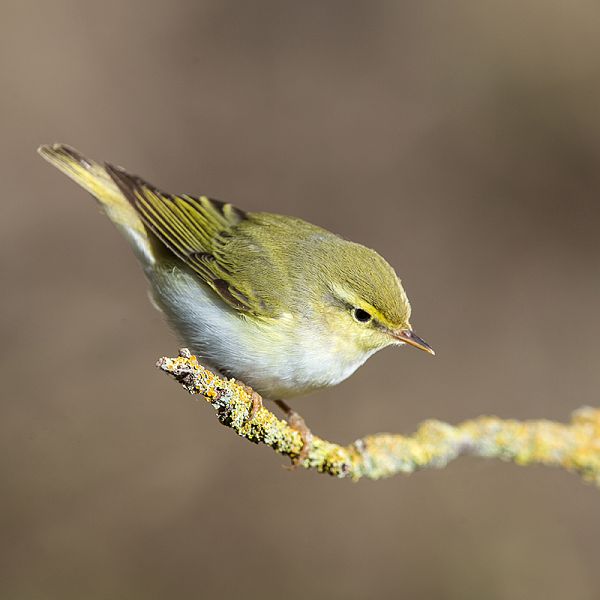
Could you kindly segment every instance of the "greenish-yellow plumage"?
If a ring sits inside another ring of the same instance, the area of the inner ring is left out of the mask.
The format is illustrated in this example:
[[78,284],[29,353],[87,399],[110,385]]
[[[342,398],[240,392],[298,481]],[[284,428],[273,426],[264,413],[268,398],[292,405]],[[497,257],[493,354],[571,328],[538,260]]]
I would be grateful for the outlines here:
[[151,284],[154,302],[188,346],[215,368],[252,386],[258,393],[273,399],[283,399],[341,382],[375,352],[391,344],[409,344],[431,352],[431,348],[411,331],[409,301],[392,267],[374,251],[297,218],[267,213],[247,213],[231,205],[204,197],[165,194],[143,180],[111,165],[96,164],[65,145],[41,146],[40,154],[95,196],[130,241]]

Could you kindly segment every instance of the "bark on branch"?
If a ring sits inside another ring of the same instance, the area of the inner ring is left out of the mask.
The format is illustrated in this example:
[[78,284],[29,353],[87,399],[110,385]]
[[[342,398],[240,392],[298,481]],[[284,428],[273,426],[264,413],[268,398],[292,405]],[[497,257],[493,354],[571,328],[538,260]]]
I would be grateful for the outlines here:
[[[341,446],[315,437],[309,454],[302,466],[340,478],[359,479],[363,477],[377,479],[427,468],[442,468],[459,456],[468,455],[512,461],[520,465],[540,464],[561,467],[578,473],[586,480],[600,486],[600,409],[585,407],[576,411],[567,425],[546,420],[525,421],[505,420],[491,416],[484,416],[465,421],[455,426],[434,420],[423,422],[412,436],[382,433],[365,437],[347,446]],[[203,396],[215,409],[220,422],[231,428],[239,435],[255,443],[262,443],[293,459],[299,455],[303,443],[298,433],[263,406],[252,421],[248,420],[252,404],[251,393],[239,383],[219,377],[199,364],[195,356],[183,349],[177,358],[162,357],[157,364],[160,369],[172,375],[189,393]]]

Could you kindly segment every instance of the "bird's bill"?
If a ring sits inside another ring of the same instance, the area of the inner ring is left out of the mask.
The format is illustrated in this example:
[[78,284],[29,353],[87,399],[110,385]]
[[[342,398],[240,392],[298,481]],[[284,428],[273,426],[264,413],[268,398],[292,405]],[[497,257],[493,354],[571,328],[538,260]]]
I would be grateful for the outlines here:
[[415,334],[409,329],[397,331],[392,334],[394,338],[404,343],[408,344],[426,352],[430,353],[431,355],[435,355],[435,352],[431,346],[426,342]]

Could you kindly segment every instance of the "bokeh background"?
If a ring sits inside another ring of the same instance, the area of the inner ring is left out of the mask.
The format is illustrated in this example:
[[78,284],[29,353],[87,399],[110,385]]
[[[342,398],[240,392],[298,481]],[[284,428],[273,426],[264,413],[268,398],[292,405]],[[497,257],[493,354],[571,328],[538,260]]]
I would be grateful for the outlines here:
[[0,93],[2,211],[0,221],[1,322],[0,519],[0,597],[9,600],[75,599],[258,598],[594,599],[600,596],[600,492],[562,471],[462,458],[444,470],[357,484],[281,467],[287,462],[266,448],[252,446],[218,425],[209,407],[195,401],[153,367],[156,357],[177,352],[178,344],[147,300],[144,277],[124,240],[86,194],[34,154],[38,144],[63,140],[95,158],[114,161],[170,190],[210,194],[249,209],[295,214],[379,250],[398,269],[412,298],[415,329],[439,351],[435,358],[410,350],[384,350],[342,386],[295,403],[316,433],[344,443],[377,431],[411,432],[421,420],[433,417],[453,422],[487,412],[504,417],[567,419],[573,408],[600,402],[600,280],[600,4],[590,1],[420,2],[154,1],[100,2],[3,0],[0,9]]

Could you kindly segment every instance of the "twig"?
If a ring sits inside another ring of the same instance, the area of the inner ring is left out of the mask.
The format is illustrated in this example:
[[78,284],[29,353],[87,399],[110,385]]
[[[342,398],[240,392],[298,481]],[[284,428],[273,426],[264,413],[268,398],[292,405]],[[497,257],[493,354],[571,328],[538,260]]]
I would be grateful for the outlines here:
[[[361,439],[348,446],[342,446],[314,437],[310,453],[302,466],[337,477],[381,479],[399,473],[409,473],[426,468],[442,468],[457,457],[467,454],[487,458],[497,458],[523,465],[541,464],[551,466],[559,466],[578,473],[586,480],[600,486],[600,409],[585,407],[575,411],[568,425],[545,420],[528,421],[504,420],[490,416],[482,416],[453,426],[439,421],[430,420],[421,424],[414,435],[376,434]],[[219,377],[200,365],[195,357],[184,348],[177,358],[161,357],[156,366],[174,377],[189,393],[203,396],[216,410],[220,422],[231,428],[239,435],[255,443],[263,443],[280,453],[296,459],[303,445],[300,434],[265,408],[261,408],[252,421],[248,421],[252,404],[251,393],[239,383]]]

